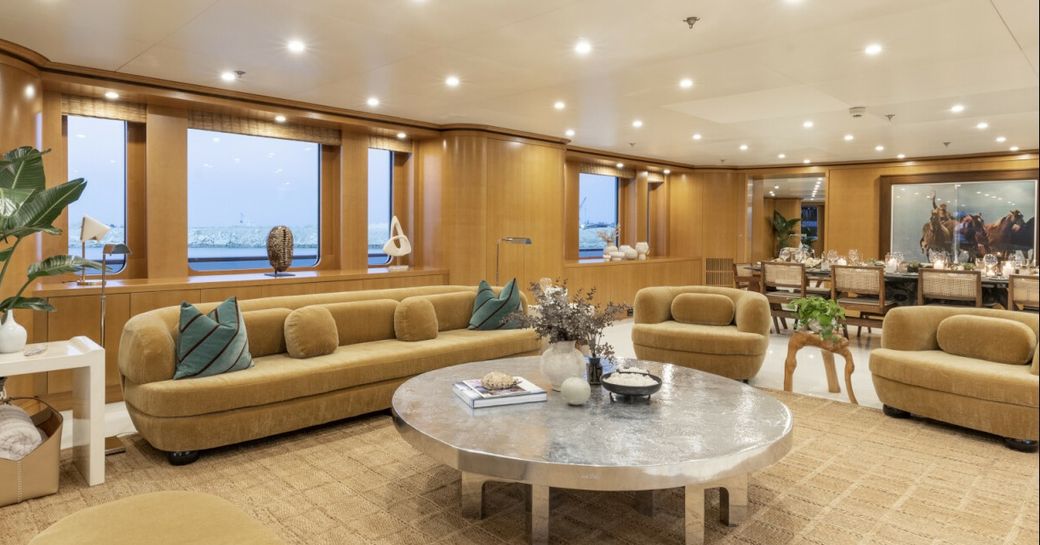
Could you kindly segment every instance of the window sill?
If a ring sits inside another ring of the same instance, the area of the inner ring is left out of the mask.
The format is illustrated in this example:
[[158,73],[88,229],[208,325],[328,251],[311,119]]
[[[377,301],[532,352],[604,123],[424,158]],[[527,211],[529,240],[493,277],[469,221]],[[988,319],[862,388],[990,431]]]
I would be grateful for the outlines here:
[[612,261],[601,258],[584,258],[576,260],[569,260],[565,262],[565,267],[607,266],[637,266],[651,264],[670,263],[697,260],[701,258],[685,257],[650,256],[645,260],[630,260]]

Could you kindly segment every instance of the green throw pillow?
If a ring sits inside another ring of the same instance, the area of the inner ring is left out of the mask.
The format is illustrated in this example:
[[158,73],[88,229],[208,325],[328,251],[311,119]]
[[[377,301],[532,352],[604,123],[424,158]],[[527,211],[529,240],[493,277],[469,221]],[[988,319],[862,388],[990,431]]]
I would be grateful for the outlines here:
[[516,281],[514,277],[501,291],[497,296],[493,292],[490,285],[485,281],[481,280],[476,297],[468,329],[477,330],[516,329],[518,325],[510,321],[506,321],[504,317],[521,308],[521,300],[520,293],[516,286]]
[[177,358],[174,379],[202,377],[247,369],[252,366],[252,360],[248,348],[246,328],[235,297],[231,297],[220,304],[208,314],[203,314],[194,306],[187,302],[181,303],[177,349]]

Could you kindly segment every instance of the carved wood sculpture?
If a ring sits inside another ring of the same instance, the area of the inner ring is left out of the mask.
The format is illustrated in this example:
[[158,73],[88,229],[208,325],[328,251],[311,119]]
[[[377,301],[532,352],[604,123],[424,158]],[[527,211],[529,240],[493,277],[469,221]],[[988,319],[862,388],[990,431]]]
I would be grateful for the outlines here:
[[267,237],[267,253],[270,264],[274,270],[274,273],[266,273],[271,276],[292,276],[292,274],[284,272],[291,266],[293,258],[294,244],[292,231],[286,226],[280,225],[272,228]]
[[789,340],[787,357],[785,363],[784,391],[792,391],[793,376],[797,363],[797,352],[805,347],[816,347],[821,350],[828,383],[828,391],[832,393],[840,393],[835,367],[834,354],[836,353],[842,356],[846,362],[844,371],[846,388],[850,402],[858,405],[852,386],[851,379],[855,367],[849,347],[849,339],[841,338],[835,342],[826,341],[816,334],[805,331],[796,331]]

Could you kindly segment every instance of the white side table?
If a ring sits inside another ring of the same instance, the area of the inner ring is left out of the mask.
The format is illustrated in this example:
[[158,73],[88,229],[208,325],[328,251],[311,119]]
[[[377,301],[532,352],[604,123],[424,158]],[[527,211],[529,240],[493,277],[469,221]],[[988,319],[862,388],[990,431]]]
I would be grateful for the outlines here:
[[21,352],[0,355],[0,376],[10,376],[71,369],[73,373],[73,429],[74,463],[90,486],[102,484],[105,479],[105,446],[104,423],[105,393],[105,350],[88,337],[78,336],[68,340],[27,345],[27,348],[45,346],[46,350],[39,354],[27,357]]

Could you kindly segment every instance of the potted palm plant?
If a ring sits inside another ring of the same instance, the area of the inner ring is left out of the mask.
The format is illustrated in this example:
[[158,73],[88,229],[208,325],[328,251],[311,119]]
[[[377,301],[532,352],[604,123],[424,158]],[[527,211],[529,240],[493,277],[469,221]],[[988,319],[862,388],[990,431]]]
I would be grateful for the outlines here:
[[787,247],[788,241],[794,236],[796,227],[801,220],[798,218],[787,219],[778,211],[774,210],[772,225],[777,246],[777,254],[782,249]]
[[[42,152],[27,145],[7,152],[0,159],[0,269],[0,289],[4,286],[15,252],[24,240],[36,237],[38,233],[56,235],[62,231],[52,224],[67,206],[78,199],[86,187],[86,181],[81,178],[46,188]],[[0,301],[0,354],[21,351],[26,342],[26,330],[15,321],[13,310],[18,309],[53,311],[53,307],[43,298],[22,296],[26,289],[40,278],[77,272],[84,268],[100,269],[101,264],[71,255],[57,255],[29,265],[25,277],[15,294]]]

